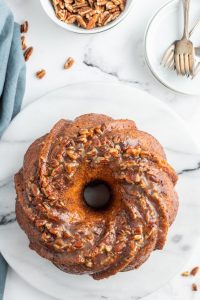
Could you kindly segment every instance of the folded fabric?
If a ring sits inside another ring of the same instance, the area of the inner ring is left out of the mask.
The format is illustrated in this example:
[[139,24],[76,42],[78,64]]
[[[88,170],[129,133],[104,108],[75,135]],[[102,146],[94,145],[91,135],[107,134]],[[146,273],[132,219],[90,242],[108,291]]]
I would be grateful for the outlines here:
[[[12,119],[20,110],[23,97],[25,89],[25,63],[23,55],[21,48],[20,29],[19,25],[14,22],[13,16],[10,10],[4,0],[0,0],[0,137]],[[7,264],[0,253],[0,300],[3,300],[3,295],[4,289],[7,270]]]
[[0,136],[9,124],[11,120],[20,110],[23,97],[25,89],[25,63],[21,47],[20,29],[19,24],[15,23],[11,11],[7,5],[4,0],[0,0]]
[[5,260],[4,259],[0,253],[0,300],[3,300],[3,296],[5,284],[6,277],[7,271],[7,264]]

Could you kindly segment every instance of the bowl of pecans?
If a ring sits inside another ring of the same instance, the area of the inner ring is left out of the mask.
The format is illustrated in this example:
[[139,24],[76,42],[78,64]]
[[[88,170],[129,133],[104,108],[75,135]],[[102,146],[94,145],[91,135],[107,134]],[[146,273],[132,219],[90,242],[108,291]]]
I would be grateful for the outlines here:
[[125,18],[129,12],[133,4],[133,0],[40,0],[42,6],[47,15],[57,24],[65,29],[78,33],[96,33],[101,32],[107,30],[111,28],[117,24]]

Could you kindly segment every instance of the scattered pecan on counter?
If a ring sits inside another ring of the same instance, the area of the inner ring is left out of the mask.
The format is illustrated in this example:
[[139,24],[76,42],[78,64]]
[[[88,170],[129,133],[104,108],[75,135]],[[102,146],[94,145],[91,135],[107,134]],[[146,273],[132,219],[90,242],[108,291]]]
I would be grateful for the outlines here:
[[24,57],[25,61],[28,61],[33,52],[33,47],[31,47],[27,48],[27,49],[24,53]]
[[64,65],[64,69],[68,69],[72,67],[75,61],[74,60],[72,57],[69,57],[65,63]]
[[37,72],[36,71],[36,76],[38,79],[42,79],[46,74],[46,71],[43,69],[41,70]]

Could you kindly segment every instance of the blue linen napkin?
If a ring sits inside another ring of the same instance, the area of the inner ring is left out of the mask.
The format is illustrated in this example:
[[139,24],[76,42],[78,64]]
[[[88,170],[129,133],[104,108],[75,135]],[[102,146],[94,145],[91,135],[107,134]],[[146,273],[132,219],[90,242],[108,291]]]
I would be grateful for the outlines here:
[[13,16],[10,10],[4,0],[0,0],[0,136],[9,124],[11,120],[20,110],[23,97],[25,89],[25,78],[26,74],[25,69],[25,63],[23,55],[21,48],[20,26],[14,22]]
[[[12,119],[20,110],[23,97],[25,89],[25,80],[26,74],[25,63],[23,55],[21,48],[20,26],[14,22],[14,18],[9,8],[4,0],[0,0],[0,137]],[[0,300],[2,300],[3,296],[7,271],[7,264],[0,253]]]
[[0,300],[3,300],[3,296],[4,292],[5,283],[7,271],[8,266],[6,261],[4,259],[2,255],[0,253]]

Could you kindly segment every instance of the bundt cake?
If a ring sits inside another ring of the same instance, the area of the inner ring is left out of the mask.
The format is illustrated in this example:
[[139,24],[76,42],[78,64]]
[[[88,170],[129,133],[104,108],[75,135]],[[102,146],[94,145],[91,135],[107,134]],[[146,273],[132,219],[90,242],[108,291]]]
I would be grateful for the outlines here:
[[[15,183],[17,195],[16,206],[16,216],[18,222],[27,235],[30,241],[30,247],[43,257],[49,260],[64,272],[75,274],[88,274],[97,280],[109,277],[120,271],[127,271],[137,268],[146,261],[153,250],[162,249],[165,243],[168,230],[176,215],[178,206],[178,198],[174,189],[177,179],[177,175],[173,169],[167,162],[163,148],[156,139],[149,134],[138,130],[134,122],[129,120],[114,120],[109,116],[97,114],[89,114],[78,117],[74,121],[60,120],[49,133],[35,141],[29,148],[25,155],[23,167],[15,176]],[[98,182],[105,183],[110,190],[110,195],[108,203],[102,207],[94,208],[85,201],[84,192],[86,187]]]

